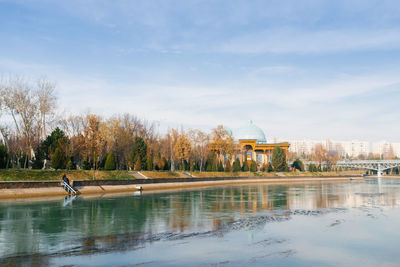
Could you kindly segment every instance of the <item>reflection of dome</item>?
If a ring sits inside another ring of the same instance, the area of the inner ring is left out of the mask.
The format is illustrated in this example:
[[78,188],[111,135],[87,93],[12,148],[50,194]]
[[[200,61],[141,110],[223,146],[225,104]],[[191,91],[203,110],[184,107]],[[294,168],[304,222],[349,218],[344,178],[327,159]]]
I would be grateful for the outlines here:
[[264,132],[250,121],[248,125],[240,127],[240,128],[234,131],[233,135],[235,140],[257,140],[257,143],[261,144],[265,144],[267,141]]

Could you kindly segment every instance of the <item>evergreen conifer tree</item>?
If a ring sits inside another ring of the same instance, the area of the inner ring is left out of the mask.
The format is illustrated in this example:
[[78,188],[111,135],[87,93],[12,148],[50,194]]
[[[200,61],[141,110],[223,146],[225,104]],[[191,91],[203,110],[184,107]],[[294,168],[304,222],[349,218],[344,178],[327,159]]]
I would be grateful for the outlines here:
[[107,170],[115,170],[116,168],[116,166],[115,157],[113,153],[109,153],[107,156],[104,166],[104,169]]
[[247,159],[243,164],[243,171],[245,172],[249,171],[249,165]]
[[233,164],[233,172],[239,172],[241,171],[241,167],[240,160],[237,158],[236,158]]
[[190,163],[186,160],[184,160],[185,167],[185,171],[190,171]]
[[136,136],[132,144],[130,153],[129,158],[130,166],[136,166],[137,159],[140,158],[141,160],[141,166],[142,166],[146,164],[147,154],[147,145],[143,138],[138,136]]
[[287,168],[287,166],[285,154],[281,147],[277,146],[278,147],[275,147],[273,151],[272,158],[271,162],[273,170],[279,172],[285,171]]
[[[52,159],[50,155],[54,155],[55,151],[56,148],[60,148],[64,147],[69,143],[69,139],[64,132],[57,127],[49,136],[47,136],[45,140],[43,140],[35,150],[35,157],[32,163],[32,168],[36,169],[40,169],[43,168],[45,158],[47,160]],[[64,164],[66,163],[66,159],[64,157]],[[61,153],[65,150],[61,149]]]
[[72,170],[76,169],[75,165],[71,159],[70,159],[67,164],[67,168],[68,170]]
[[86,170],[90,170],[91,169],[91,165],[89,161],[86,159],[82,162],[82,169]]
[[308,167],[308,171],[311,172],[316,172],[317,171],[317,167],[312,163],[310,163]]
[[5,169],[7,167],[7,163],[8,159],[6,147],[2,144],[0,144],[0,169]]
[[101,158],[101,160],[97,163],[98,169],[105,169],[105,166],[108,154],[106,156]]
[[170,165],[168,161],[164,156],[163,158],[162,162],[163,160],[162,167],[163,165],[163,170],[167,171],[168,170],[170,169]]
[[229,159],[226,163],[224,171],[227,172],[231,172],[232,171],[232,167]]
[[64,160],[64,156],[60,148],[56,148],[54,154],[52,158],[51,163],[52,168],[57,169],[55,170],[64,168],[65,164]]
[[257,165],[256,161],[252,160],[250,166],[250,171],[252,172],[256,172],[257,170]]
[[300,171],[304,171],[304,165],[302,161],[298,158],[293,162],[292,167]]
[[219,161],[218,166],[218,172],[223,172],[224,171],[224,167],[223,166],[222,161]]
[[153,161],[151,157],[149,156],[148,155],[146,162],[146,168],[148,171],[152,171],[153,169]]
[[267,170],[267,172],[273,172],[273,168],[271,163],[268,163]]

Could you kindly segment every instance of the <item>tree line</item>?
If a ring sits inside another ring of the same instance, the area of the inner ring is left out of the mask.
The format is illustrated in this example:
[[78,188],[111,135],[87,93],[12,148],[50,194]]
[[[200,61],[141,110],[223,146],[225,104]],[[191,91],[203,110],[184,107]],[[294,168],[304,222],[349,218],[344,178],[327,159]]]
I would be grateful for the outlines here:
[[103,117],[95,114],[63,115],[57,114],[56,103],[57,105],[56,84],[46,79],[40,79],[33,81],[18,77],[13,77],[0,80],[0,138],[3,142],[0,146],[0,168],[30,168],[37,169],[52,168],[56,169],[133,170],[160,170],[215,171],[284,171],[288,169],[283,151],[279,147],[274,152],[271,164],[261,165],[254,161],[248,161],[241,163],[235,150],[233,139],[222,126],[218,126],[209,133],[194,129],[185,130],[171,129],[166,134],[161,134],[157,131],[154,123],[141,119],[131,114],[119,114],[109,117]]

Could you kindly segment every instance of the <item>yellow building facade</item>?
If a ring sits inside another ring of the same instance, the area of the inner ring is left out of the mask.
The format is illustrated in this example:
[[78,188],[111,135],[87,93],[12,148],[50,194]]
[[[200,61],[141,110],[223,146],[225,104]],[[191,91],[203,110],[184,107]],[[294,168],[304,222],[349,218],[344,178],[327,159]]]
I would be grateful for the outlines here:
[[290,145],[288,142],[274,143],[268,143],[266,139],[265,135],[262,129],[255,125],[250,121],[250,123],[244,126],[232,131],[230,128],[224,127],[228,134],[234,138],[235,146],[235,153],[236,157],[240,159],[242,164],[245,160],[254,160],[260,165],[265,164],[271,162],[272,157],[272,153],[275,147],[280,147],[284,152],[287,159],[288,148],[289,150]]

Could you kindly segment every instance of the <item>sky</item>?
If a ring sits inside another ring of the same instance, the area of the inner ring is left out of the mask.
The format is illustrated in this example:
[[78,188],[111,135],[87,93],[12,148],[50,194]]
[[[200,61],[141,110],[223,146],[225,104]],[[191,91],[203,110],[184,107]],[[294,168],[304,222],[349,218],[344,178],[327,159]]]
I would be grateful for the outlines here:
[[68,0],[63,1],[43,0],[0,0],[0,75],[22,75],[30,79],[44,77],[57,83],[58,111],[64,114],[90,111],[105,116],[127,112],[156,123],[162,132],[171,127],[197,128],[208,131],[221,123],[234,129],[251,121],[264,130],[268,140],[274,138],[332,140],[400,141],[399,107],[400,91],[400,2],[387,0],[313,0],[251,0],[212,0],[208,1],[182,0],[137,1],[133,0]]

